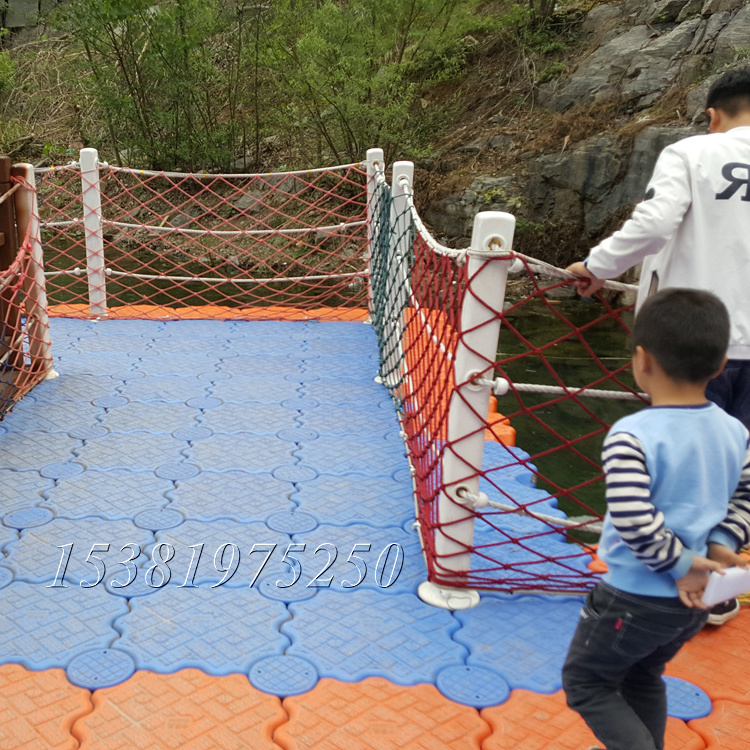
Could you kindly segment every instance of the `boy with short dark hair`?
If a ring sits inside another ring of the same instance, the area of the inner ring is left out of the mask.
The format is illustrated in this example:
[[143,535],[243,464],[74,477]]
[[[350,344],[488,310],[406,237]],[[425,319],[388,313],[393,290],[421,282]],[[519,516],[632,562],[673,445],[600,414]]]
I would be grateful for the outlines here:
[[[710,87],[705,108],[710,119],[710,134],[689,137],[665,148],[659,156],[644,199],[621,229],[595,246],[585,261],[572,264],[567,270],[579,276],[576,285],[581,295],[593,294],[608,280],[643,260],[637,302],[637,309],[654,291],[671,287],[703,289],[716,293],[729,309],[732,323],[727,365],[721,375],[709,382],[706,396],[750,428],[750,295],[747,291],[750,280],[750,66],[726,72]],[[739,613],[739,604],[734,600],[713,609],[709,618],[711,624],[721,624]]]
[[[709,535],[728,521],[745,523],[750,533],[750,521],[736,511],[750,494],[750,454],[747,428],[705,398],[706,385],[723,367],[730,330],[729,314],[715,295],[692,289],[668,289],[646,300],[636,318],[633,333],[633,372],[638,384],[651,398],[651,406],[618,421],[610,430],[602,450],[608,506],[598,551],[609,569],[587,598],[563,668],[563,685],[569,706],[578,711],[607,750],[663,750],[666,721],[666,691],[662,676],[666,663],[702,628],[708,616],[701,599],[711,570],[722,570],[724,565],[706,558]],[[742,564],[741,559],[727,548],[724,564]]]

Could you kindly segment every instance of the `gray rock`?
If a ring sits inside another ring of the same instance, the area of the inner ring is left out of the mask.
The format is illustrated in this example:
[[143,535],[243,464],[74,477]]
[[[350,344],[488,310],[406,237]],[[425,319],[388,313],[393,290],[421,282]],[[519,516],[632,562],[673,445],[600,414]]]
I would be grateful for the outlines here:
[[746,0],[705,0],[702,7],[701,13],[705,16],[716,13],[736,10],[744,5]]
[[704,124],[709,121],[705,113],[706,98],[710,87],[720,74],[717,74],[710,77],[693,88],[688,92],[687,99],[687,119],[694,124],[699,123]]
[[489,147],[492,149],[502,149],[510,151],[515,148],[515,142],[513,136],[503,135],[497,135],[490,138],[489,143]]
[[750,48],[750,6],[746,5],[736,13],[732,19],[726,24],[717,37],[714,52],[714,64],[718,65],[734,61],[740,52],[746,53]]
[[676,26],[672,31],[655,39],[635,56],[627,70],[621,92],[626,101],[632,101],[639,108],[643,108],[654,103],[660,96],[677,78],[685,50],[693,40],[702,23],[700,19],[696,18]]
[[570,189],[586,199],[598,200],[603,192],[610,188],[620,175],[623,164],[619,144],[612,136],[598,136],[588,140],[569,152],[560,154],[540,156],[536,161],[536,167],[542,180],[554,188]]
[[[651,31],[646,25],[639,25],[617,36],[596,50],[582,62],[569,78],[560,80],[548,86],[540,87],[542,93],[541,102],[558,111],[563,111],[575,104],[585,104],[595,101],[606,100],[616,95],[623,79],[631,63],[651,41]],[[544,97],[545,91],[550,96]]]
[[650,24],[658,24],[674,22],[687,3],[687,0],[650,0],[637,18],[638,22]]
[[232,202],[232,205],[239,211],[248,214],[256,213],[262,210],[264,197],[263,193],[256,191],[252,191],[239,197],[239,198]]
[[461,146],[456,150],[463,153],[479,153],[489,146],[489,138],[479,138],[469,143]]
[[687,20],[700,14],[705,0],[689,0],[683,7],[676,19],[678,23]]
[[38,14],[38,0],[9,0],[7,9],[5,13],[5,27],[9,29],[14,29],[32,26],[37,22]]
[[705,131],[689,126],[660,125],[647,128],[637,135],[633,144],[633,149],[628,161],[624,177],[607,192],[602,193],[599,200],[592,199],[587,202],[585,213],[585,227],[589,236],[599,236],[615,215],[632,206],[643,198],[646,187],[651,177],[658,156],[665,147],[682,139]]
[[582,25],[581,30],[585,33],[600,33],[608,29],[618,22],[623,20],[623,10],[618,4],[610,3],[596,6],[589,11]]

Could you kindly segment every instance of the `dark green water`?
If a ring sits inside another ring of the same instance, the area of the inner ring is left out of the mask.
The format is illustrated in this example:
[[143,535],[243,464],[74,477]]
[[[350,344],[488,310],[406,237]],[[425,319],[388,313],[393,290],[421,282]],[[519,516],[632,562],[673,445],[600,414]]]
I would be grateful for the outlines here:
[[[604,378],[595,388],[609,390],[623,389],[608,373],[630,362],[630,338],[625,328],[632,324],[632,311],[622,312],[620,321],[612,317],[596,322],[606,311],[600,302],[579,299],[555,301],[551,311],[542,300],[536,299],[524,303],[519,309],[508,314],[508,324],[500,335],[498,362],[519,354],[525,355],[501,365],[510,382],[580,387]],[[552,395],[523,393],[517,398],[510,393],[498,399],[498,410],[509,417],[517,432],[516,444],[530,453],[539,472],[537,484],[558,497],[559,505],[570,516],[588,512],[575,501],[599,512],[605,511],[604,485],[600,478],[600,451],[608,427],[618,419],[644,407],[641,402],[591,398],[565,399],[551,403]],[[532,347],[541,348],[567,335],[566,339],[536,354],[512,332],[512,328],[529,341]],[[635,388],[629,369],[615,377],[625,386]],[[571,336],[571,324],[582,332]],[[598,356],[599,364],[587,349],[587,345]]]

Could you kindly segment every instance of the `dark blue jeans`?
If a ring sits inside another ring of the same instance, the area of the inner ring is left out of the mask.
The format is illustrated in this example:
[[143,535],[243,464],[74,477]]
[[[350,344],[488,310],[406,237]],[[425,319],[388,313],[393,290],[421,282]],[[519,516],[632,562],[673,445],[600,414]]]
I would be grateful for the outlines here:
[[662,675],[666,664],[703,626],[707,617],[707,611],[685,607],[677,598],[648,597],[627,593],[600,582],[588,595],[563,668],[563,685],[569,707],[578,712],[607,750],[663,750],[667,715],[666,688]]
[[750,360],[744,360],[730,359],[721,374],[709,382],[706,391],[706,397],[743,423],[750,431]]

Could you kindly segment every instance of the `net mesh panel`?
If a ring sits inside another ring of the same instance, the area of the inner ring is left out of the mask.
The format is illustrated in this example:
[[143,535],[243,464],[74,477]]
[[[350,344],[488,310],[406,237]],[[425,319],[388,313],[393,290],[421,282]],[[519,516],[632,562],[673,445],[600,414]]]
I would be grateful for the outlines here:
[[[598,533],[589,528],[600,522],[604,512],[604,485],[600,462],[601,443],[612,422],[642,406],[630,374],[628,335],[632,309],[608,292],[591,302],[558,298],[569,282],[541,277],[524,262],[521,272],[509,277],[506,298],[481,303],[502,323],[496,358],[485,363],[483,378],[504,377],[511,383],[507,394],[497,399],[500,415],[494,412],[495,399],[491,399],[490,413],[477,415],[486,439],[483,465],[470,467],[483,493],[505,509],[486,507],[475,511],[473,545],[460,548],[471,555],[471,567],[457,579],[448,555],[441,557],[436,548],[437,534],[457,542],[453,528],[438,517],[438,499],[446,487],[442,460],[447,451],[461,452],[461,446],[447,441],[448,410],[455,389],[453,363],[458,343],[476,331],[462,331],[460,311],[465,295],[474,293],[464,258],[437,253],[409,216],[406,221],[390,217],[392,200],[388,186],[382,183],[374,190],[372,209],[373,321],[381,343],[383,381],[390,387],[399,404],[414,480],[419,520],[430,580],[438,584],[507,591],[569,592],[590,589],[602,569],[595,555]],[[635,400],[588,398],[575,392],[579,388],[615,391],[633,396]],[[565,393],[528,392],[528,386],[566,387]],[[569,527],[555,520],[570,521]]]
[[[50,339],[45,310],[38,309],[38,292],[43,290],[43,277],[33,257],[29,225],[10,266],[0,272],[0,318],[2,325],[0,332],[0,418],[6,414],[33,386],[42,380],[52,364],[48,348],[44,350],[44,343]],[[18,191],[28,191],[32,189],[23,179],[12,177],[11,182],[18,186]],[[13,198],[9,198],[2,208],[14,214]],[[17,244],[14,236],[6,237],[6,242]]]
[[[356,164],[331,169],[261,175],[216,175],[157,173],[104,166],[99,171],[108,314],[116,317],[200,318],[291,317],[338,319],[363,319],[367,296],[367,248],[365,172]],[[89,304],[80,166],[72,165],[38,172],[38,187],[51,315],[89,317]]]

